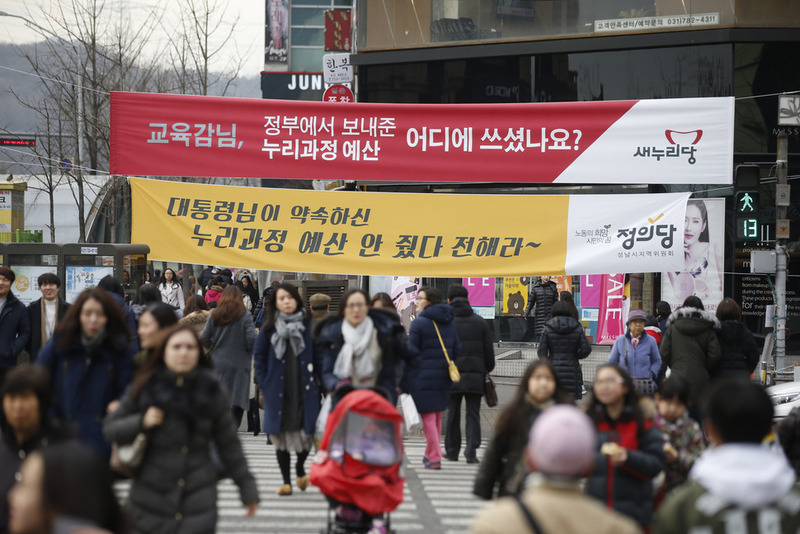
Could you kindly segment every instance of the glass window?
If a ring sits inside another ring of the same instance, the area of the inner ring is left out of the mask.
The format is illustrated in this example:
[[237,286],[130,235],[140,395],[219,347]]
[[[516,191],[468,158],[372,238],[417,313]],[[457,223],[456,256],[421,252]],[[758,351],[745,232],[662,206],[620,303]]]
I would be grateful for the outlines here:
[[325,53],[321,48],[315,49],[293,48],[291,51],[291,60],[292,70],[298,72],[321,72],[322,68],[322,57]]
[[324,46],[324,30],[320,28],[300,28],[292,26],[291,31],[291,47],[302,46],[319,46],[320,48]]
[[291,23],[293,27],[296,26],[315,25],[319,26],[324,25],[324,9],[314,8],[307,8],[293,7],[291,13]]

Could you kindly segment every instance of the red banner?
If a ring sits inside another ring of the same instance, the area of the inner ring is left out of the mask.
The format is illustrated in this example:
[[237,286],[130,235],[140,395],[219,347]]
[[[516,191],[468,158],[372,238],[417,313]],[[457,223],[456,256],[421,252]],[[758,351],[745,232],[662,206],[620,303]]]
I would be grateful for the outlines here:
[[730,183],[732,176],[732,98],[525,104],[452,104],[448,105],[342,104],[135,93],[111,93],[111,173],[132,175],[320,179],[343,179],[369,181],[636,183]]
[[343,10],[330,10],[325,12],[325,51],[350,51],[351,47],[351,18],[349,10]]

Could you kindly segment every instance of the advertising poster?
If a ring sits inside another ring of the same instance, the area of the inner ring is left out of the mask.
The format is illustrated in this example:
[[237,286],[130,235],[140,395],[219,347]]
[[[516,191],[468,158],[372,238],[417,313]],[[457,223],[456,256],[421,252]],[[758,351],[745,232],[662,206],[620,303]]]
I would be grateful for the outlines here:
[[556,283],[559,294],[563,291],[568,291],[571,293],[573,292],[572,285],[572,276],[566,275],[553,275],[549,278]]
[[42,296],[38,286],[38,277],[43,274],[48,273],[56,273],[56,269],[51,266],[11,266],[16,276],[12,289],[14,295],[26,306],[34,301],[38,300]]
[[[508,277],[503,279],[503,314],[518,315],[522,316],[524,312],[527,303],[528,291],[528,284],[523,282],[521,277]],[[527,276],[525,280],[531,280]]]
[[613,344],[616,339],[625,332],[624,318],[625,314],[625,303],[628,299],[624,299],[625,283],[625,274],[619,274],[602,275],[601,289],[602,288],[598,319],[598,330],[596,344]]
[[602,275],[582,275],[580,278],[580,306],[583,308],[599,308],[600,304],[601,289]]
[[486,319],[495,319],[495,283],[496,279],[492,277],[487,278],[462,278],[462,284],[467,288],[469,295],[469,301],[475,313]]
[[670,304],[673,310],[681,306],[686,298],[692,295],[699,297],[708,311],[715,312],[718,304],[723,299],[724,283],[724,230],[725,202],[721,197],[712,199],[690,199],[687,203],[683,235],[685,265],[681,271],[669,271],[662,274],[661,298]]
[[267,0],[265,39],[265,65],[275,64],[284,65],[288,64],[289,36],[289,21],[288,0]]
[[100,280],[107,275],[113,275],[113,266],[103,266],[99,267],[91,266],[66,266],[66,279],[65,283],[66,291],[66,301],[70,303],[74,302],[83,290],[96,287]]
[[415,306],[417,294],[420,286],[420,277],[415,277],[393,276],[391,291],[390,295],[404,327],[408,331],[415,316]]

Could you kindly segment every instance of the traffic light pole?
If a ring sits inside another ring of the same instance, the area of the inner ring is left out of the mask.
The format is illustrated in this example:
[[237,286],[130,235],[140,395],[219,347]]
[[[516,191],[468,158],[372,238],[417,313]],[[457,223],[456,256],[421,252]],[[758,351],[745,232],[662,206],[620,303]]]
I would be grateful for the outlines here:
[[788,163],[788,136],[782,129],[777,138],[776,183],[776,276],[775,281],[776,301],[775,314],[776,318],[775,347],[775,370],[779,372],[786,367],[786,292],[787,270],[787,253],[785,245],[788,237],[787,203],[782,200],[781,189],[787,187]]

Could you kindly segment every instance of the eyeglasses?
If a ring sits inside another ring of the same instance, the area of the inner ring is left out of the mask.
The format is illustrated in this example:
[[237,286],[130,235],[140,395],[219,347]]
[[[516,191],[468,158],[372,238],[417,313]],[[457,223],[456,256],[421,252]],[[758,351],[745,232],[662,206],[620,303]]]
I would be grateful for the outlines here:
[[423,297],[417,296],[416,299],[418,301],[429,300],[425,297]]
[[367,307],[366,303],[357,302],[359,303],[350,303],[345,306],[346,309],[358,309],[362,308]]

